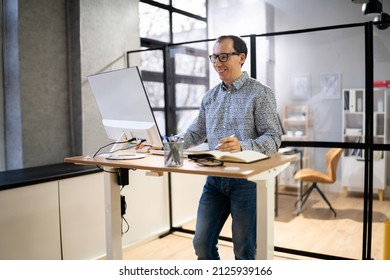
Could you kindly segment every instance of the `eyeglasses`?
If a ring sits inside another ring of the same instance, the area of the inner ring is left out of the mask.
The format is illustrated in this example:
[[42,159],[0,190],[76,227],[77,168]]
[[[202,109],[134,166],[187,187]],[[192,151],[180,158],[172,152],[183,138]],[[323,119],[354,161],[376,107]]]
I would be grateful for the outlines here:
[[209,55],[209,58],[211,63],[215,63],[219,58],[220,62],[226,62],[228,59],[230,55],[238,55],[241,53],[237,52],[232,52],[228,53],[222,53],[218,55],[215,54]]
[[200,166],[206,166],[210,167],[217,166],[221,166],[223,165],[223,161],[215,159],[216,158],[207,157],[205,158],[201,158],[195,159],[195,162]]

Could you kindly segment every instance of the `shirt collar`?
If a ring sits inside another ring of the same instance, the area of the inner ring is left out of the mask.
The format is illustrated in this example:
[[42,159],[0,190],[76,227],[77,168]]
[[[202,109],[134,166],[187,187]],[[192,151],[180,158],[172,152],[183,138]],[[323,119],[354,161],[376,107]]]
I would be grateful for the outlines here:
[[249,77],[249,76],[246,71],[243,71],[243,74],[238,78],[228,87],[226,87],[222,81],[221,86],[221,87],[226,90],[231,91],[238,90],[242,87],[245,82]]

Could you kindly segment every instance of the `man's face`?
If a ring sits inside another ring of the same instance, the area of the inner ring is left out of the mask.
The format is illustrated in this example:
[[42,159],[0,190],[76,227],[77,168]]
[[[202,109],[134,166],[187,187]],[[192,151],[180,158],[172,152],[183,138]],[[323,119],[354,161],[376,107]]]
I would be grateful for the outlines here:
[[[235,80],[242,75],[241,65],[245,62],[245,54],[242,53],[237,55],[229,55],[227,62],[222,62],[218,59],[213,64],[214,68],[218,74],[220,79],[224,82],[225,85],[229,85]],[[233,39],[226,39],[220,42],[216,42],[213,49],[213,54],[218,55],[224,53],[228,53],[235,52],[233,45]]]

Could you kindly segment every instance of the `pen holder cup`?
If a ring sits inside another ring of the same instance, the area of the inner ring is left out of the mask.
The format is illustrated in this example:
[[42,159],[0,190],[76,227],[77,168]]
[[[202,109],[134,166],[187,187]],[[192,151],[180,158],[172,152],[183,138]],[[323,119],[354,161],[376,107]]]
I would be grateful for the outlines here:
[[179,141],[177,142],[170,142],[164,143],[164,163],[165,167],[179,167],[183,165],[183,157],[184,143]]

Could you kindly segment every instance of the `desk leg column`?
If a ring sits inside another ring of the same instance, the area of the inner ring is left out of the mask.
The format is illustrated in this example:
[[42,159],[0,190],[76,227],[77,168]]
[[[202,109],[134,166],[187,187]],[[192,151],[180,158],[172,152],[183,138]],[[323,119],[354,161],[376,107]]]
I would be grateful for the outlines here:
[[256,181],[257,185],[257,248],[256,259],[267,260],[273,259],[274,253],[274,192],[275,178],[271,178],[267,180],[262,180]]
[[[117,185],[116,180],[117,178],[115,173],[106,172],[104,176],[105,176],[105,207],[106,241],[106,249],[107,259],[116,260],[122,260],[122,241],[121,224],[122,220],[121,216],[120,193],[120,187]],[[113,172],[116,169],[112,169]]]

